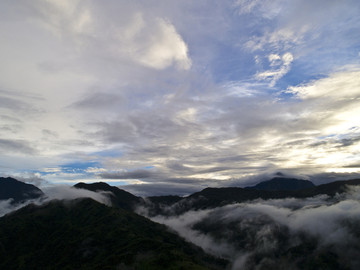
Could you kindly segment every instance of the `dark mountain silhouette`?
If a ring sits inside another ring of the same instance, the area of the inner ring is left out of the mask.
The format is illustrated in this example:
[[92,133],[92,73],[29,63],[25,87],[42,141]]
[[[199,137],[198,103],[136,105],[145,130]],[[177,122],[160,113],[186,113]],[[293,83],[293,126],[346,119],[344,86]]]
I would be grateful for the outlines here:
[[310,181],[306,180],[301,180],[293,178],[275,177],[270,180],[262,182],[254,186],[248,188],[252,189],[263,190],[275,191],[290,190],[297,190],[311,188],[316,186]]
[[12,203],[15,204],[23,202],[27,200],[40,198],[40,197],[44,195],[42,191],[40,189],[33,185],[22,182],[10,177],[4,178],[5,177],[0,177],[0,200],[4,200],[13,199]]
[[227,205],[233,203],[239,203],[259,199],[279,199],[292,197],[295,198],[304,198],[324,194],[333,196],[337,193],[342,193],[346,191],[346,187],[350,185],[360,185],[360,179],[334,182],[317,186],[313,186],[313,182],[291,178],[276,177],[270,180],[262,182],[252,187],[241,188],[237,187],[211,188],[207,188],[183,198],[178,196],[160,196],[148,197],[144,199],[135,196],[128,192],[101,182],[92,184],[79,183],[74,187],[87,189],[93,191],[104,191],[111,192],[110,198],[111,198],[113,205],[128,210],[133,210],[139,206],[146,206],[148,216],[163,215],[178,215],[186,212],[190,210],[207,209]]
[[[240,203],[259,199],[304,198],[324,194],[331,196],[347,191],[349,185],[360,185],[360,179],[341,181],[300,189],[299,186],[310,185],[297,179],[276,177],[249,188],[208,188],[184,198],[176,196],[157,196],[143,199],[123,190],[101,182],[92,184],[78,183],[75,187],[108,194],[114,207],[106,206],[90,199],[79,199],[71,201],[52,201],[41,206],[29,205],[0,218],[0,269],[155,269],[226,269],[228,262],[205,254],[201,249],[185,241],[175,234],[169,232],[167,228],[133,212],[136,206],[146,206],[150,216],[159,214],[166,215],[182,214],[190,210],[209,209],[233,203]],[[244,247],[251,251],[256,247],[258,238],[249,236],[252,231],[254,235],[265,226],[269,226],[273,229],[280,248],[276,252],[257,250],[252,255],[250,262],[254,263],[253,269],[261,262],[266,269],[278,269],[278,261],[289,267],[290,263],[303,269],[349,269],[340,265],[342,259],[335,254],[336,248],[331,246],[321,246],[314,237],[297,236],[303,241],[294,244],[292,234],[273,220],[266,220],[262,215],[250,228],[238,226],[238,222],[223,223],[221,218],[210,217],[193,225],[192,229],[219,240],[224,239],[239,249]],[[41,196],[42,192],[34,186],[23,183],[11,178],[0,178],[0,198],[14,198],[17,202]],[[345,223],[357,236],[358,228],[357,224]],[[261,259],[265,257],[272,259],[265,264]],[[290,179],[290,184],[284,183],[284,179]]]
[[349,180],[337,181],[325,184],[320,185],[313,188],[308,189],[300,190],[296,193],[297,197],[309,197],[324,194],[331,196],[332,196],[346,192],[348,188],[348,186],[355,186],[360,185],[360,179],[352,179],[354,180]]
[[[293,190],[283,190],[287,186],[275,178],[275,181],[266,181],[259,184],[257,186],[268,188],[270,186],[277,186],[281,190],[266,190],[256,189],[252,187],[248,188],[231,187],[223,188],[207,188],[203,190],[169,204],[165,204],[166,199],[162,200],[158,198],[150,200],[144,202],[148,210],[148,216],[163,215],[178,215],[186,212],[190,210],[194,210],[212,208],[222,206],[233,203],[239,203],[259,199],[279,199],[292,197],[297,198],[304,198],[324,194],[331,196],[333,196],[337,193],[342,193],[346,191],[346,187],[350,185],[360,185],[360,179],[334,182],[317,186],[313,186],[312,183],[306,183],[298,182],[304,180],[291,179],[291,182],[297,184],[289,186],[293,188],[300,183],[305,186],[311,186],[313,187]],[[278,185],[279,181],[282,186]]]
[[168,195],[166,196],[153,196],[147,197],[147,199],[155,203],[164,204],[171,204],[177,202],[182,199],[182,197],[174,195]]
[[111,193],[109,194],[108,194],[113,206],[128,210],[133,210],[135,205],[140,204],[138,203],[142,202],[142,198],[136,196],[128,192],[113,186],[108,185],[107,183],[101,182],[93,183],[89,184],[83,183],[82,182],[75,185],[74,184],[74,188],[85,189],[96,192],[103,191]]
[[0,218],[0,269],[91,269],[200,269],[225,269],[227,261],[206,255],[201,249],[185,241],[180,237],[168,231],[165,226],[153,222],[132,212],[117,208],[105,206],[91,199],[80,199],[71,201],[53,201],[41,206],[29,205],[17,211]]

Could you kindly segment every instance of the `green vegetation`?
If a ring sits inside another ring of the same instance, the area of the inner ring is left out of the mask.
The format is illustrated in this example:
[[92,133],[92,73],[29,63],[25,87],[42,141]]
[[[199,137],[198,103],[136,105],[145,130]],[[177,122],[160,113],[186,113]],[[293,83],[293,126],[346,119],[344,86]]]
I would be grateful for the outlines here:
[[0,219],[0,269],[89,269],[158,269],[224,269],[228,262],[206,255],[203,251],[174,234],[167,231],[166,227],[151,221],[128,211],[105,206],[90,199],[71,201],[54,201],[42,206],[30,205]]

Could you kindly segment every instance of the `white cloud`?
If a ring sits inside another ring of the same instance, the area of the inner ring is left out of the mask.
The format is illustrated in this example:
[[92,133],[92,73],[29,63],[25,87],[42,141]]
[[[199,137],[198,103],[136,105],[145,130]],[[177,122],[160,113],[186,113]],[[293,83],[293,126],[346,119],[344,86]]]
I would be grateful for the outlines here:
[[304,25],[299,29],[295,30],[289,27],[285,27],[271,32],[267,32],[262,36],[255,36],[253,37],[245,43],[245,47],[251,51],[265,50],[268,46],[271,51],[282,51],[292,49],[302,43],[309,29],[308,25]]
[[283,64],[286,66],[291,64],[294,58],[292,54],[288,52],[286,53],[282,56]]
[[[65,185],[55,185],[46,185],[40,189],[44,192],[44,196],[38,199],[33,200],[29,200],[23,203],[19,204],[12,204],[13,199],[5,200],[0,200],[0,217],[4,215],[19,209],[27,205],[32,203],[37,205],[41,205],[50,201],[55,200],[68,201],[81,198],[90,198],[98,202],[106,205],[111,207],[111,201],[109,198],[109,193],[105,192],[93,192],[88,190],[82,189],[78,189],[71,186]],[[23,178],[19,180],[27,180],[28,183],[29,178]]]
[[[1,50],[0,81],[1,90],[0,95],[0,113],[2,121],[0,133],[0,139],[13,138],[13,142],[8,141],[6,148],[23,143],[23,151],[18,153],[24,157],[4,157],[5,165],[17,160],[11,167],[23,164],[24,168],[30,163],[38,168],[59,165],[60,160],[64,161],[67,154],[73,152],[96,152],[103,148],[104,144],[90,138],[84,138],[77,129],[83,129],[90,118],[106,119],[116,117],[125,106],[117,101],[127,102],[127,97],[122,98],[121,91],[133,93],[133,89],[125,89],[130,85],[149,92],[149,85],[153,89],[157,89],[154,74],[173,66],[177,67],[177,71],[190,70],[191,60],[188,54],[188,47],[172,22],[167,18],[165,13],[157,14],[146,10],[142,5],[113,2],[108,5],[87,1],[70,1],[36,0],[29,3],[2,3],[2,8],[9,18],[21,15],[14,20],[9,20],[0,29]],[[106,103],[97,113],[91,109],[70,110],[69,105],[80,100],[89,93],[98,93],[94,100],[101,103],[101,94],[107,93],[113,105],[113,110]],[[33,155],[32,159],[25,163],[21,160],[29,153],[40,151],[41,156]],[[32,151],[24,149],[26,145],[32,145]],[[55,133],[58,136],[48,136]],[[99,111],[106,112],[100,115]]]
[[[115,19],[109,23],[109,21],[104,22],[105,17],[99,18],[100,14],[96,10],[97,6],[87,5],[80,1],[66,1],[44,0],[48,4],[39,8],[43,11],[44,25],[61,38],[71,38],[79,48],[80,52],[99,43],[101,43],[105,53],[109,53],[120,60],[128,58],[132,61],[151,68],[162,69],[175,65],[180,69],[187,70],[191,67],[191,61],[188,55],[188,47],[171,22],[166,19],[144,14],[142,11],[135,11],[129,21],[124,23],[124,21]],[[125,15],[127,17],[131,16],[132,11]],[[104,13],[100,16],[106,16]]]
[[[256,173],[286,168],[295,173],[308,174],[338,168],[349,172],[359,170],[358,168],[344,168],[349,164],[355,163],[359,156],[359,130],[353,127],[359,126],[358,114],[359,102],[356,91],[352,89],[357,80],[357,74],[350,71],[343,71],[300,87],[296,90],[308,92],[313,85],[319,85],[317,91],[332,91],[335,96],[299,99],[295,98],[285,101],[278,97],[274,97],[260,90],[266,86],[262,83],[230,82],[213,92],[200,96],[195,100],[182,99],[175,95],[163,102],[155,102],[154,107],[148,109],[143,113],[132,114],[126,126],[115,123],[98,126],[105,132],[103,138],[113,143],[130,142],[124,155],[120,157],[108,158],[106,165],[109,171],[121,168],[132,170],[149,166],[155,166],[158,172],[156,179],[150,177],[149,182],[158,183],[166,179],[170,179],[188,177],[206,183],[205,178],[211,178],[219,180],[219,185],[227,184],[219,179],[238,178]],[[280,55],[282,66],[291,64],[292,54]],[[334,77],[339,81],[338,87],[333,89],[329,87]],[[346,100],[340,100],[336,93],[345,93]],[[147,139],[144,145],[143,137]],[[166,118],[162,117],[166,113]]]
[[13,199],[8,199],[10,200],[0,200],[0,217],[1,217],[6,214],[14,210],[17,210],[13,208],[15,207],[11,204],[12,200]]
[[239,6],[240,12],[241,13],[249,13],[259,4],[260,0],[253,0],[255,1],[247,0],[237,0],[235,3],[235,5]]
[[133,58],[140,62],[143,65],[158,69],[163,69],[170,66],[175,62],[179,69],[188,70],[191,66],[191,61],[188,56],[188,50],[187,46],[180,36],[176,31],[175,27],[169,22],[163,19],[156,19],[155,24],[157,28],[157,32],[146,41],[146,47],[142,47],[144,44],[139,44],[133,43],[133,48],[138,48],[135,51]]
[[270,66],[274,66],[279,64],[278,61],[282,59],[281,58],[278,54],[270,54],[268,57],[269,63],[270,61]]
[[92,28],[94,23],[92,14],[90,9],[85,6],[83,1],[77,0],[66,0],[62,1],[56,0],[39,0],[32,2],[40,13],[41,13],[42,19],[41,21],[45,27],[60,38],[64,38],[68,37],[68,34],[91,34]]
[[42,190],[44,192],[47,201],[56,199],[57,200],[71,200],[79,198],[91,198],[99,202],[107,205],[111,205],[110,199],[104,194],[83,189],[79,189],[66,185],[50,185],[52,186],[43,187]]
[[301,86],[295,86],[289,87],[288,92],[293,94],[304,100],[309,99],[320,98],[326,101],[330,102],[334,102],[344,100],[356,100],[360,95],[360,71],[356,69],[354,70],[346,71],[342,71],[331,74],[327,77],[317,80],[313,81]]
[[340,134],[349,133],[349,134],[354,132],[353,127],[359,127],[360,123],[358,116],[360,112],[359,110],[360,82],[360,73],[358,69],[349,69],[351,70],[337,72],[330,75],[328,77],[313,81],[306,84],[294,87],[289,87],[288,92],[303,100],[303,104],[313,111],[312,112],[327,118],[328,124],[323,131],[329,134],[335,133]]
[[257,73],[255,77],[260,80],[270,80],[270,82],[269,86],[272,87],[276,84],[277,81],[290,71],[291,65],[293,61],[294,57],[293,56],[290,52],[286,52],[288,53],[283,54],[281,58],[278,54],[270,54],[268,57],[272,69],[258,73]]
[[275,0],[271,1],[267,0],[236,0],[234,4],[240,14],[245,14],[254,13],[257,15],[261,14],[260,15],[264,17],[264,18],[271,19],[278,15],[282,10],[282,6],[284,6],[284,0]]
[[[359,197],[360,191],[359,187],[351,187],[347,193],[331,199],[326,195],[303,199],[288,198],[284,199],[260,200],[251,201],[246,203],[234,204],[210,209],[191,211],[179,216],[171,215],[167,217],[163,216],[152,217],[154,221],[165,224],[190,241],[198,245],[208,252],[229,258],[232,263],[232,269],[236,269],[240,266],[245,269],[253,269],[249,265],[259,266],[267,259],[278,265],[284,263],[284,257],[278,255],[293,256],[285,251],[308,242],[313,243],[317,252],[322,250],[334,252],[341,260],[350,261],[351,269],[357,269],[360,260],[353,254],[357,254],[359,237],[357,233],[360,210]],[[296,260],[312,257],[310,249],[308,253],[304,252],[300,257],[296,254]],[[285,269],[296,269],[294,264]],[[258,257],[265,259],[259,262]]]
[[168,217],[158,216],[151,218],[155,222],[167,225],[167,226],[176,231],[179,235],[183,237],[188,241],[194,243],[194,244],[203,248],[208,252],[217,256],[229,256],[232,252],[233,248],[229,245],[225,243],[220,243],[209,237],[201,233],[195,231],[191,229],[193,225],[200,221],[209,214],[210,211],[205,210],[203,211],[190,211],[178,217]]

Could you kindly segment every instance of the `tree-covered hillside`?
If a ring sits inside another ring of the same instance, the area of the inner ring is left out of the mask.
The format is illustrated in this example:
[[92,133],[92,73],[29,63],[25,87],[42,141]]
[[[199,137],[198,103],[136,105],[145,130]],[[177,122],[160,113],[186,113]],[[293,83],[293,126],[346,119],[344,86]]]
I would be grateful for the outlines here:
[[29,205],[0,219],[0,269],[89,269],[157,269],[224,269],[227,262],[207,255],[199,248],[186,242],[181,238],[167,230],[165,226],[153,222],[136,214],[121,209],[117,209],[103,205],[90,199],[83,199],[72,201],[54,201],[42,206]]

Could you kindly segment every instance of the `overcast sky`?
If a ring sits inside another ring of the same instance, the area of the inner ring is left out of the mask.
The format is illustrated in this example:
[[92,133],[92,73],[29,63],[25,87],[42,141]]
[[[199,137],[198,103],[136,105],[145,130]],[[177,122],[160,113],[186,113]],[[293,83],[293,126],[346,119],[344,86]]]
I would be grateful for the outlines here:
[[231,185],[244,183],[253,177],[279,171],[304,177],[315,175],[356,175],[360,169],[360,2],[356,0],[275,0],[173,1],[147,0],[141,1],[101,0],[2,0],[0,6],[0,174],[53,182],[106,181],[143,194],[147,192],[183,194],[209,186]]

